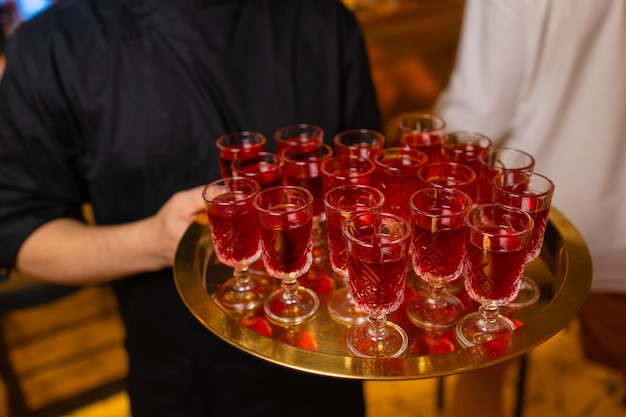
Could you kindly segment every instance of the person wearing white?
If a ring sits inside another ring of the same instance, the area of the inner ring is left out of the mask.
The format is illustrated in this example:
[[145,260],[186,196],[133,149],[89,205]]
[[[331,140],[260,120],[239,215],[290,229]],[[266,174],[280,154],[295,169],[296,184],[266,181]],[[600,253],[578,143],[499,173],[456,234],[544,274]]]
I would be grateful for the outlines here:
[[[598,294],[612,296],[622,310],[626,309],[626,0],[466,0],[461,35],[454,68],[448,85],[438,98],[432,111],[446,120],[449,130],[473,130],[490,136],[495,144],[523,149],[536,158],[535,171],[551,178],[556,183],[552,206],[561,211],[581,232],[592,254],[593,270],[592,290],[587,305]],[[621,363],[617,366],[626,375],[626,337],[621,344],[604,354]],[[612,330],[626,334],[626,323]],[[603,337],[588,333],[582,339]],[[594,324],[586,330],[594,332]]]

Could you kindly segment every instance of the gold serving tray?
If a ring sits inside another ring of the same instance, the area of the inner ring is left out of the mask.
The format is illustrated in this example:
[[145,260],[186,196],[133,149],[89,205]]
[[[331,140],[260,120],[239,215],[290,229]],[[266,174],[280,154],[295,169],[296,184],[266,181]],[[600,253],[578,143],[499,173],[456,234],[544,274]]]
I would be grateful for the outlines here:
[[[287,367],[315,374],[344,378],[367,380],[397,380],[427,378],[454,374],[480,368],[519,356],[551,338],[574,317],[588,293],[592,278],[591,257],[583,238],[572,224],[556,209],[552,207],[541,257],[527,266],[526,272],[541,287],[541,297],[535,305],[519,311],[502,311],[520,325],[509,338],[503,338],[467,349],[459,345],[452,329],[439,334],[427,332],[412,324],[407,318],[404,305],[388,318],[402,327],[409,334],[409,347],[404,357],[392,359],[370,359],[351,356],[345,342],[349,327],[334,320],[328,314],[326,301],[339,282],[328,269],[327,262],[317,266],[301,279],[301,284],[314,289],[321,298],[321,309],[313,320],[297,327],[287,328],[271,324],[265,319],[262,307],[254,313],[243,314],[231,311],[222,306],[217,299],[217,291],[220,284],[232,275],[232,269],[221,264],[213,254],[209,228],[201,217],[188,229],[177,250],[174,271],[175,282],[181,297],[194,316],[210,331],[233,346],[259,358]],[[411,271],[407,278],[407,296],[423,284]],[[466,303],[468,311],[476,311],[477,305],[462,291],[457,295]],[[279,281],[268,277],[277,286]]]

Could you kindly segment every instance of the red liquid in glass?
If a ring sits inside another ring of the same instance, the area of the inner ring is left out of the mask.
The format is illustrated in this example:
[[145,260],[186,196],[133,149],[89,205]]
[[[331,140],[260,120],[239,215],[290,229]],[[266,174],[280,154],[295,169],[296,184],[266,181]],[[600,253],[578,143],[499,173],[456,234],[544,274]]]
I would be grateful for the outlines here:
[[428,187],[433,186],[437,187],[452,188],[464,192],[470,196],[470,197],[474,198],[476,194],[475,181],[467,182],[467,180],[460,178],[456,178],[452,176],[440,175],[431,175],[420,185],[423,187]]
[[443,147],[443,155],[451,161],[463,164],[470,167],[477,175],[480,167],[477,158],[478,154],[486,148],[484,148],[471,143],[458,143]]
[[407,251],[400,247],[381,246],[375,243],[370,249],[361,247],[357,250],[353,249],[348,259],[349,281],[352,294],[356,305],[366,313],[386,313],[397,310],[403,301],[406,281]]
[[441,137],[440,135],[427,132],[421,132],[419,133],[407,133],[402,136],[400,142],[401,144],[423,152],[428,156],[428,163],[443,161],[442,154]]
[[[288,216],[261,216],[261,235],[264,265],[272,276],[280,276],[285,274],[292,273],[299,276],[309,268],[311,257],[306,255],[311,251],[312,220],[304,218],[305,212],[295,212]],[[293,208],[287,205],[272,208],[272,210],[280,210],[287,211]]]
[[239,171],[244,176],[255,180],[259,185],[261,189],[265,189],[282,185],[283,179],[282,170],[278,169],[273,165],[260,162],[258,166],[248,166],[242,167]]
[[477,204],[490,203],[494,201],[493,190],[492,182],[494,177],[500,172],[496,170],[482,166],[480,169],[479,174],[477,180],[477,190],[476,194],[477,198]]
[[412,262],[416,273],[428,282],[444,284],[453,278],[459,275],[461,271],[465,247],[465,229],[461,227],[453,230],[440,230],[435,232],[431,232],[430,228],[413,223],[412,234],[413,232],[413,243]]
[[[487,237],[481,234],[469,231],[466,247],[466,256],[464,266],[466,288],[471,297],[479,302],[485,301],[493,301],[501,305],[507,304],[514,299],[517,295],[523,274],[527,247],[521,245],[519,236],[502,236],[510,230],[493,227],[491,232],[500,236]],[[504,252],[508,247],[512,251]]]
[[361,185],[371,185],[373,174],[365,174],[361,171],[350,169],[346,169],[344,170],[339,170],[330,175],[323,176],[323,192],[325,193],[331,189],[339,186],[352,184]]
[[421,182],[420,187],[423,188],[431,187],[446,188],[452,188],[464,192],[474,199],[476,195],[476,175],[470,168],[462,164],[456,163],[443,163],[439,164],[427,165],[420,170],[419,174]]
[[291,137],[282,139],[276,143],[277,151],[278,155],[282,155],[282,151],[288,147],[294,145],[299,147],[302,152],[309,152],[315,150],[322,141],[321,137],[295,136]]
[[232,176],[231,164],[236,159],[248,159],[257,155],[264,150],[264,146],[254,143],[256,144],[236,144],[220,150],[219,159],[220,172],[224,178]]
[[354,156],[364,158],[366,159],[371,158],[376,158],[377,156],[382,154],[384,147],[384,143],[375,143],[375,144],[364,142],[359,143],[352,143],[339,145],[335,144],[335,150],[338,156],[343,158]]
[[548,221],[550,205],[549,204],[551,199],[544,196],[537,196],[530,193],[524,194],[528,188],[528,184],[518,184],[505,191],[516,194],[510,195],[505,192],[501,192],[498,199],[500,203],[520,208],[525,211],[533,218],[534,224],[531,240],[528,251],[527,260],[529,262],[537,258],[540,254],[543,244],[546,226]]
[[302,167],[292,166],[286,167],[285,179],[284,180],[286,185],[297,186],[307,189],[313,196],[313,216],[318,216],[325,212],[323,197],[323,189],[321,173],[319,171],[319,163],[309,163],[309,174],[303,176]]
[[[208,219],[211,226],[211,232],[215,248],[216,254],[221,262],[232,267],[241,262],[256,258],[260,249],[259,244],[259,226],[257,214],[250,199],[250,203],[244,207],[238,206],[230,206],[212,205],[207,211]],[[218,202],[221,200],[230,200],[233,198],[225,195],[214,199]]]
[[417,170],[422,163],[405,158],[400,157],[396,158],[390,158],[385,160],[386,169],[377,168],[376,179],[376,187],[385,195],[384,210],[400,216],[406,219],[410,219],[409,198],[413,193],[419,189],[419,185],[417,177]]

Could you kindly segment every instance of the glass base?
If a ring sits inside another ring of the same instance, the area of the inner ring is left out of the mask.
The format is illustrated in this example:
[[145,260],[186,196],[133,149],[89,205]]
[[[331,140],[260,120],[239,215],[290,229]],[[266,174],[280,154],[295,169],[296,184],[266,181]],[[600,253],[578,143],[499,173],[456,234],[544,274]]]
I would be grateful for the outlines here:
[[503,336],[510,335],[516,328],[515,324],[509,319],[502,315],[498,315],[492,320],[487,320],[478,312],[474,312],[466,315],[457,322],[456,329],[456,333],[457,339],[462,346],[469,347],[485,343]]
[[461,300],[454,296],[446,293],[442,294],[438,300],[431,298],[428,293],[419,292],[407,302],[407,313],[410,320],[417,326],[430,330],[442,330],[454,326],[465,313],[465,308]]
[[357,307],[352,301],[348,288],[344,287],[334,292],[333,294],[327,302],[328,311],[330,316],[334,319],[344,324],[350,325],[359,324],[367,321],[368,316]]
[[347,344],[350,352],[356,356],[367,358],[393,358],[402,356],[405,352],[408,346],[408,337],[405,331],[399,326],[391,322],[386,322],[382,332],[382,335],[378,336],[371,331],[372,327],[369,321],[353,326],[348,335]]
[[517,297],[511,302],[503,306],[503,308],[514,310],[522,309],[531,305],[538,301],[540,294],[540,290],[538,286],[533,279],[527,276],[523,276],[519,291]]
[[228,308],[239,311],[250,310],[254,310],[261,306],[269,294],[272,288],[272,284],[269,280],[262,276],[250,274],[248,282],[244,285],[237,283],[236,277],[230,278],[221,285],[218,291],[218,298],[222,305]]
[[285,291],[281,288],[273,292],[270,296],[265,299],[264,305],[264,309],[267,319],[271,322],[278,325],[296,325],[301,324],[310,320],[317,314],[320,304],[319,298],[315,292],[303,286],[299,286],[294,298],[289,298],[285,296]]

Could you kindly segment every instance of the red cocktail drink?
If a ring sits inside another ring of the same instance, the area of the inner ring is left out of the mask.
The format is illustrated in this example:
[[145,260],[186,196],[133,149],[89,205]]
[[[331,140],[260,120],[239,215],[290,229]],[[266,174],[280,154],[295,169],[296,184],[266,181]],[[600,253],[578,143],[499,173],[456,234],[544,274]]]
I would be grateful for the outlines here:
[[[365,250],[360,253],[353,253],[348,263],[350,274],[355,277],[350,280],[351,291],[357,305],[368,314],[376,314],[384,312],[397,310],[404,299],[404,291],[406,283],[406,256],[390,254],[386,256],[372,256],[380,250],[372,247],[373,251]],[[374,246],[379,246],[379,243],[373,242]]]
[[410,199],[412,234],[412,263],[415,273],[428,284],[429,292],[419,291],[410,298],[407,304],[407,312],[412,322],[427,329],[441,330],[453,326],[464,313],[466,309],[460,299],[446,292],[446,284],[460,276],[465,253],[465,216],[473,204],[470,196],[456,189],[430,187],[421,189],[412,195]]
[[[548,178],[540,174],[528,171],[529,172],[504,172],[495,176],[493,180],[494,196],[496,202],[519,208],[527,212],[534,220],[533,234],[526,257],[526,263],[530,262],[539,257],[542,249],[554,188],[554,183]],[[540,288],[529,276],[524,275],[518,296],[511,302],[507,304],[507,308],[522,308],[533,304],[540,298]]]
[[383,153],[385,142],[385,138],[382,133],[368,129],[353,129],[338,133],[333,139],[334,150],[337,156],[341,158],[353,156],[369,159],[375,159]]
[[274,134],[274,138],[276,145],[276,152],[279,156],[289,146],[295,145],[307,150],[313,149],[323,143],[324,135],[323,129],[317,125],[304,123],[283,126],[276,130]]
[[270,275],[281,280],[281,288],[273,292],[264,302],[264,308],[267,319],[278,325],[293,325],[300,324],[313,318],[319,309],[319,297],[311,289],[300,287],[298,278],[309,270],[312,263],[312,212],[313,196],[305,188],[289,186],[280,186],[263,190],[255,197],[253,202],[259,217],[261,247],[265,266]]
[[260,255],[259,236],[259,224],[256,211],[252,204],[252,199],[248,199],[239,206],[234,206],[229,203],[237,199],[235,193],[227,193],[214,199],[207,209],[207,213],[216,254],[220,262],[232,267],[241,264],[248,265],[258,259]]
[[324,199],[327,219],[326,226],[328,241],[328,249],[331,267],[342,279],[344,285],[333,293],[327,304],[331,317],[343,323],[350,324],[360,323],[368,318],[355,304],[348,288],[348,258],[346,242],[344,235],[345,223],[353,216],[362,212],[380,212],[383,206],[384,196],[379,190],[371,186],[355,184],[348,184],[332,188],[325,195]]
[[531,239],[534,222],[530,215],[521,209],[497,203],[474,206],[466,216],[466,226],[468,230],[466,237],[466,255],[464,267],[466,288],[470,297],[481,304],[479,312],[468,314],[457,323],[457,336],[461,344],[469,346],[486,342],[508,334],[516,328],[513,322],[499,313],[499,307],[512,301],[518,294],[523,274],[526,255]]
[[468,240],[467,253],[465,262],[466,288],[470,296],[476,301],[482,303],[494,303],[500,305],[506,304],[514,299],[520,286],[524,268],[527,246],[519,236],[518,232],[507,225],[500,226],[482,227],[480,233],[470,230]]
[[327,159],[323,161],[320,167],[322,176],[323,188],[323,193],[326,194],[330,189],[341,186],[350,184],[373,185],[375,171],[376,167],[371,159],[354,156],[345,156]]
[[430,283],[446,283],[460,274],[465,245],[465,231],[463,227],[447,230],[439,230],[434,232],[421,226],[414,226],[413,231],[413,241],[414,243],[412,257],[415,272],[423,279]]
[[493,189],[493,180],[496,175],[500,173],[525,172],[529,172],[534,169],[535,161],[533,156],[519,149],[506,147],[493,147],[481,152],[478,157],[477,187],[477,194],[476,203],[481,204],[494,202]]
[[422,152],[411,149],[401,148],[396,147],[394,148],[387,148],[379,158],[375,159],[376,169],[375,186],[381,190],[385,197],[384,211],[399,215],[408,220],[410,217],[410,211],[408,205],[409,197],[420,188],[417,178],[417,173],[420,167],[427,163],[428,157]]
[[297,186],[307,189],[313,196],[313,216],[324,218],[323,188],[321,168],[321,164],[327,159],[333,158],[332,148],[324,143],[313,147],[290,146],[283,151],[282,156],[285,161],[285,175],[284,177],[285,185]]
[[442,140],[442,154],[445,160],[462,164],[468,166],[478,175],[480,167],[478,161],[478,155],[483,151],[491,148],[492,142],[490,138],[482,134],[469,131],[455,131],[445,134]]
[[430,163],[437,162],[442,160],[442,139],[445,134],[446,122],[441,118],[432,114],[422,113],[410,115],[400,120],[398,127],[400,134],[400,143],[402,146],[421,151],[426,154]]
[[417,174],[419,179],[420,188],[426,188],[430,187],[441,188],[452,188],[468,194],[474,201],[476,196],[476,175],[472,169],[466,165],[454,162],[443,162],[429,163],[423,166],[419,169]]
[[284,161],[279,155],[268,152],[260,152],[259,154],[247,159],[239,159],[232,162],[231,167],[234,176],[239,177],[245,177],[255,180],[260,186],[262,190],[273,187],[283,185],[284,167]]
[[233,175],[231,168],[233,161],[237,159],[246,159],[257,155],[261,152],[265,151],[266,139],[261,133],[249,131],[243,131],[241,132],[234,132],[225,134],[217,138],[216,145],[218,149],[218,155],[220,170],[223,178],[232,177]]
[[376,213],[364,212],[355,215],[347,221],[344,230],[348,251],[348,277],[352,295],[356,305],[363,311],[369,314],[368,322],[354,326],[348,336],[348,347],[354,355],[366,357],[396,357],[404,353],[408,345],[408,338],[405,331],[395,324],[387,321],[386,315],[398,309],[404,298],[410,234],[410,224],[400,216],[389,213]]
[[259,222],[253,200],[259,192],[259,186],[255,181],[245,178],[234,178],[228,177],[211,183],[204,187],[202,194],[208,219],[215,252],[221,262],[235,269],[233,277],[224,282],[220,287],[218,295],[219,300],[227,307],[239,310],[249,310],[259,307],[269,292],[270,286],[266,279],[249,273],[249,266],[260,258],[261,252]]
[[293,211],[297,206],[284,204],[269,207],[277,216],[261,217],[261,236],[264,263],[266,268],[271,275],[277,277],[286,277],[291,275],[300,276],[308,270],[311,264],[311,240],[312,222],[311,217],[302,212]]

